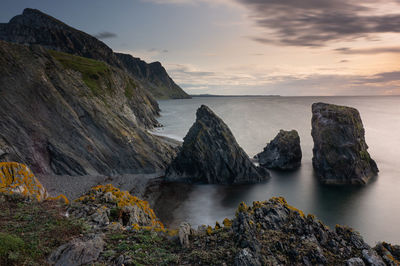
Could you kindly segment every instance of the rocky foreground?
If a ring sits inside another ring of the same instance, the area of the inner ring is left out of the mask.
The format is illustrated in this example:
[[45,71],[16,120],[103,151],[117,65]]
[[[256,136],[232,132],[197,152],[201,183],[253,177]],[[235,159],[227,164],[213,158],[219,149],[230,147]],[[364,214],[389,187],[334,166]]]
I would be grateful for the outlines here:
[[[247,206],[244,202],[240,204],[233,219],[227,218],[213,226],[200,226],[195,229],[183,222],[178,229],[165,228],[147,202],[109,185],[95,187],[74,201],[66,201],[61,198],[44,198],[37,201],[37,188],[22,194],[17,188],[23,186],[33,188],[42,186],[29,173],[21,172],[22,178],[16,178],[17,182],[1,177],[0,192],[0,265],[185,265],[400,265],[400,246],[382,242],[372,248],[365,242],[360,234],[351,228],[337,225],[334,229],[330,229],[313,215],[306,215],[301,211],[290,205],[281,196],[262,202],[253,202],[253,206]],[[7,187],[13,187],[9,190],[3,190]],[[9,165],[14,168],[19,165]]]
[[323,103],[314,103],[312,106],[312,135],[314,142],[313,155],[313,165],[317,175],[323,183],[330,184],[366,184],[368,180],[378,173],[377,165],[368,152],[368,146],[365,141],[365,133],[361,118],[357,109],[349,107]]

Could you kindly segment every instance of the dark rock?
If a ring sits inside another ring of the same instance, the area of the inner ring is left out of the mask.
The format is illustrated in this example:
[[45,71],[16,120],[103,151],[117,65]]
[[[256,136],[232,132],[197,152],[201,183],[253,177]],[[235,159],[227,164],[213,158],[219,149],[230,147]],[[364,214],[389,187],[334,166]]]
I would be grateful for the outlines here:
[[367,265],[376,266],[384,266],[386,265],[382,260],[380,256],[372,249],[364,249],[362,252],[363,259],[364,259]]
[[95,235],[81,239],[75,239],[68,243],[61,246],[54,252],[50,255],[49,260],[49,264],[57,266],[74,266],[90,264],[96,262],[101,252],[103,251],[105,242],[103,240],[102,236],[98,235]]
[[151,104],[153,98],[138,83],[136,87],[132,86],[136,81],[123,71],[102,62],[53,51],[48,51],[39,46],[26,46],[0,41],[0,103],[2,107],[0,111],[0,149],[4,151],[0,160],[21,162],[29,166],[35,174],[80,175],[149,173],[165,168],[175,154],[175,149],[157,137],[148,133],[146,128],[151,128],[157,124],[158,107]]
[[379,255],[387,265],[396,266],[400,265],[400,246],[398,245],[392,245],[388,243],[384,242],[377,244],[374,249]]
[[160,62],[154,62],[149,64],[139,58],[136,58],[128,54],[115,53],[116,56],[121,62],[127,70],[130,73],[147,84],[147,87],[155,98],[160,99],[170,98],[175,99],[184,99],[191,98],[188,94],[181,89],[170,77],[167,73],[165,69]]
[[296,130],[287,131],[281,130],[278,134],[271,142],[267,144],[263,151],[255,156],[259,161],[260,165],[267,168],[285,170],[292,170],[297,168],[301,166],[302,153],[300,145],[300,138]]
[[247,155],[238,144],[227,125],[204,104],[197,110],[196,117],[196,121],[185,136],[183,145],[177,156],[166,170],[166,179],[170,181],[182,181],[192,183],[210,183],[227,184],[250,183],[260,182],[269,178],[269,174],[267,170],[257,167],[252,163]]
[[234,265],[237,266],[261,266],[261,264],[257,258],[256,258],[251,250],[247,248],[245,248],[241,250],[240,251],[235,257]]
[[364,261],[360,258],[356,257],[358,258],[352,258],[347,260],[346,263],[347,266],[365,266],[365,265]]
[[376,175],[378,171],[376,163],[371,158],[367,150],[368,148],[364,136],[364,129],[359,112],[355,108],[322,103],[314,103],[312,106],[312,135],[314,142],[313,155],[313,165],[317,175],[323,183],[330,184],[366,184],[370,178]]
[[[109,65],[120,68],[125,70],[138,80],[144,88],[148,90],[157,98],[191,98],[179,86],[174,83],[160,63],[156,62],[149,64],[137,58],[123,54],[115,53],[106,44],[94,37],[88,34],[73,28],[58,20],[38,10],[28,8],[23,11],[23,14],[15,16],[7,23],[0,23],[0,40],[22,44],[31,44],[40,45],[46,48],[107,62]],[[158,105],[154,101],[153,104]]]

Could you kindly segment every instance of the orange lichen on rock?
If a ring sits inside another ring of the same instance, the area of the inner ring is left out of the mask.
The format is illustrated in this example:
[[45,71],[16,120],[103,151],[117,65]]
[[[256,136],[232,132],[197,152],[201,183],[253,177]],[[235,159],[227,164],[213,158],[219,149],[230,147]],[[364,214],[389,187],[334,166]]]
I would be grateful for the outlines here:
[[37,179],[31,171],[26,165],[14,162],[2,162],[0,165],[0,193],[11,194],[18,194],[41,201],[47,199],[48,195],[47,191]]
[[290,205],[286,202],[285,198],[281,197],[273,197],[269,200],[275,203],[280,204],[284,206],[288,209],[292,211],[297,212],[301,217],[305,218],[305,214],[300,210]]
[[69,200],[68,199],[65,195],[61,194],[55,197],[48,197],[47,200],[53,200],[63,202],[65,204],[69,204]]
[[109,203],[115,204],[117,208],[121,209],[128,208],[137,208],[138,211],[145,213],[148,219],[151,223],[150,225],[141,226],[137,224],[132,224],[133,228],[138,230],[141,229],[151,229],[160,228],[164,231],[164,225],[159,221],[154,212],[150,207],[149,203],[131,195],[128,191],[122,191],[110,184],[105,185],[101,185],[94,187],[87,193],[74,201],[79,202],[94,202],[99,200],[99,195],[102,195],[101,199]]

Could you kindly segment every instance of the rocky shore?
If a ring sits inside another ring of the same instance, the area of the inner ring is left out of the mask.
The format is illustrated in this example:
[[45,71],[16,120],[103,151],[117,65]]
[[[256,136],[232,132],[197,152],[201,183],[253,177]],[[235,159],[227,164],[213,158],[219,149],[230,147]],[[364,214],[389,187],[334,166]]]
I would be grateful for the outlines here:
[[[67,201],[56,198],[44,198],[39,201],[35,196],[38,191],[32,190],[27,193],[21,193],[17,190],[0,190],[0,265],[85,265],[89,264],[104,265],[237,265],[400,265],[400,246],[382,242],[373,247],[369,246],[358,232],[348,227],[338,225],[332,230],[311,214],[307,215],[287,203],[284,198],[276,197],[260,202],[253,202],[251,207],[242,202],[238,207],[234,218],[217,222],[212,226],[206,225],[193,228],[187,223],[182,223],[177,229],[165,228],[147,202],[109,184],[94,187],[75,200]],[[21,182],[17,185],[41,187],[41,183]],[[1,182],[0,187],[10,187],[13,183]],[[27,178],[19,180],[34,180]]]

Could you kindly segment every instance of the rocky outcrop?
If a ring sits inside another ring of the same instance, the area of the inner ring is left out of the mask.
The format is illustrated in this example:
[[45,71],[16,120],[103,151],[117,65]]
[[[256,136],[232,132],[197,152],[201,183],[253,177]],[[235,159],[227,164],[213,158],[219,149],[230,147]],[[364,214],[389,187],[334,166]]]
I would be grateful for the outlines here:
[[145,88],[155,96],[159,98],[191,98],[177,85],[176,85],[159,62],[148,64],[140,59],[131,57],[130,55],[116,54],[104,43],[92,36],[88,34],[73,28],[58,20],[38,10],[27,8],[22,14],[14,17],[7,23],[0,23],[0,40],[22,44],[40,45],[46,48],[94,59],[106,62],[110,65],[125,70],[140,82],[142,87]]
[[[279,197],[263,202],[254,202],[252,207],[248,207],[242,202],[238,209],[232,227],[236,243],[241,248],[234,261],[241,263],[236,265],[386,265],[377,251],[369,246],[358,233],[351,228],[337,225],[334,231],[330,229],[312,215],[305,216],[303,212],[288,204],[284,199]],[[399,257],[395,250],[399,247],[385,244],[391,248],[387,249],[387,258],[392,258],[388,265],[394,265]]]
[[131,74],[147,84],[147,87],[154,97],[158,99],[165,99],[169,98],[176,99],[184,99],[191,98],[188,94],[181,89],[171,78],[167,73],[167,72],[160,62],[154,62],[149,64],[139,58],[136,58],[128,54],[115,53],[116,56],[121,62],[127,70]]
[[46,190],[26,165],[13,162],[4,162],[0,164],[0,193],[9,194],[19,194],[29,198],[32,198],[38,201],[42,201],[48,198],[48,194]]
[[177,156],[169,166],[166,171],[166,179],[170,181],[180,181],[192,183],[234,184],[243,183],[252,183],[264,181],[270,176],[266,169],[256,167],[236,141],[232,133],[226,124],[206,106],[202,105],[197,111],[196,116],[196,120],[184,139],[183,145]]
[[312,135],[314,142],[313,155],[313,166],[318,176],[323,183],[330,184],[366,184],[370,178],[376,175],[378,171],[377,165],[368,152],[368,147],[365,141],[364,129],[359,112],[354,108],[323,103],[314,103],[312,106]]
[[103,240],[101,235],[93,235],[83,238],[79,239],[75,239],[61,246],[55,251],[51,254],[48,261],[50,265],[61,266],[77,266],[90,264],[97,261],[101,252],[103,251],[105,243]]
[[296,130],[287,131],[281,130],[278,134],[271,142],[267,144],[263,151],[255,156],[258,160],[260,165],[267,168],[285,170],[292,170],[297,168],[301,166],[302,153],[300,143],[300,138]]
[[26,46],[0,41],[0,83],[1,103],[0,139],[1,161],[16,161],[26,164],[37,174],[77,175],[116,174],[126,174],[150,172],[165,168],[175,154],[175,150],[159,138],[148,133],[146,129],[157,125],[158,106],[153,103],[153,99],[138,82],[123,71],[103,62],[54,51],[48,51],[39,46]]
[[121,228],[127,226],[134,229],[147,228],[156,228],[162,230],[165,226],[160,222],[147,202],[139,199],[126,191],[122,191],[109,184],[107,185],[101,185],[94,187],[84,195],[76,200],[70,207],[68,211],[69,214],[77,218],[83,218],[89,222],[94,228]]

